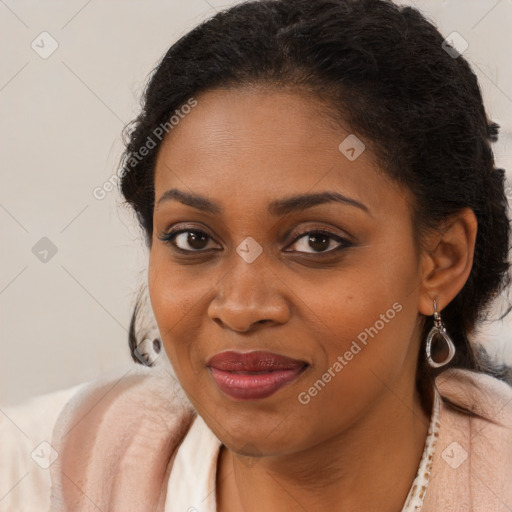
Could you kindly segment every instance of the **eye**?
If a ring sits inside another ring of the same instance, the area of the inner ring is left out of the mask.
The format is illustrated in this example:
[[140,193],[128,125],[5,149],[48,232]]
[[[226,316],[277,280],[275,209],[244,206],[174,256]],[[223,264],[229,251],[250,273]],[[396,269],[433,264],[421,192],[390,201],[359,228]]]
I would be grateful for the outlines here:
[[[318,254],[328,252],[334,252],[349,247],[353,245],[350,241],[340,236],[325,230],[314,230],[299,234],[294,234],[295,239],[292,245],[296,245],[298,247],[297,252],[303,252],[311,254]],[[313,249],[313,251],[308,251],[308,249]]]
[[173,246],[178,250],[184,252],[202,252],[212,248],[208,246],[208,242],[213,240],[208,234],[200,230],[184,229],[168,232],[158,238],[162,241]]
[[[293,234],[294,240],[292,244],[298,247],[294,250],[285,252],[300,252],[312,254],[331,253],[349,247],[353,245],[350,241],[338,235],[326,230],[314,230],[306,232]],[[171,245],[177,250],[184,253],[205,252],[216,247],[209,247],[208,244],[214,240],[204,231],[195,229],[177,229],[159,236],[159,239],[165,243]]]

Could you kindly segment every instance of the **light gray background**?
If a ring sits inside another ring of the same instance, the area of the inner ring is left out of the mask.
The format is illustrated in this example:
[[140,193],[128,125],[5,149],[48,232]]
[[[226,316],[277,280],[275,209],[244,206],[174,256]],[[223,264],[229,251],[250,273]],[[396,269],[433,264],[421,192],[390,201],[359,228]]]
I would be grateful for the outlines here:
[[[138,227],[129,211],[122,207],[116,189],[99,201],[91,195],[94,188],[103,184],[115,171],[122,149],[120,134],[124,124],[137,115],[139,98],[148,74],[173,42],[198,23],[224,6],[236,3],[210,0],[109,1],[105,0],[28,1],[0,0],[0,32],[2,36],[0,87],[2,158],[0,205],[1,253],[0,282],[0,402],[8,406],[32,396],[69,387],[130,364],[127,331],[136,288],[145,281],[147,258]],[[445,36],[457,30],[470,45],[465,53],[479,77],[490,116],[502,125],[502,137],[495,149],[499,165],[511,172],[512,74],[510,64],[512,0],[417,0],[413,3],[435,21]],[[485,325],[478,339],[487,340],[498,358],[512,364],[512,319],[510,314],[507,322]],[[56,51],[45,60],[30,47],[45,30],[59,43]],[[31,250],[42,237],[50,238],[58,252],[44,264]]]

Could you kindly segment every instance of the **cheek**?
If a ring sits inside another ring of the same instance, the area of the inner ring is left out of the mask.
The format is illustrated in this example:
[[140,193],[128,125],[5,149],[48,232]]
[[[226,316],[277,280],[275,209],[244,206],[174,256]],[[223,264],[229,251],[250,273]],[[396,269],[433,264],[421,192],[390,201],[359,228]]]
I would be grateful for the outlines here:
[[[315,440],[329,437],[338,432],[346,429],[373,407],[391,389],[415,368],[415,364],[409,364],[409,359],[416,349],[412,340],[415,327],[416,309],[410,302],[373,297],[364,303],[359,303],[353,300],[354,308],[338,310],[337,321],[328,327],[335,334],[328,340],[319,340],[324,352],[308,378],[298,390],[295,399],[296,408],[290,414],[294,421],[301,424],[302,439],[307,444]],[[320,421],[310,421],[317,417]]]
[[414,355],[417,349],[414,335],[417,321],[417,305],[419,289],[416,283],[418,279],[418,263],[408,238],[400,245],[395,237],[392,244],[375,244],[373,251],[366,251],[336,279],[326,280],[319,285],[322,293],[309,296],[308,307],[317,314],[318,322],[330,333],[329,338],[321,341],[326,356],[318,359],[318,364],[307,383],[310,387],[302,390],[306,393],[304,400],[312,399],[307,407],[320,411],[328,412],[340,420],[358,414],[395,380],[415,366]]
[[150,254],[148,273],[148,280],[149,294],[154,315],[161,335],[164,348],[175,370],[178,377],[190,368],[190,351],[193,346],[192,341],[197,337],[204,319],[201,318],[202,302],[214,282],[211,278],[194,277],[192,268],[178,269],[176,265],[170,263],[168,254],[164,248],[157,247],[155,243]]
[[[338,348],[343,350],[342,346],[362,333],[361,337],[364,341],[364,333],[376,323],[380,334],[399,330],[404,318],[407,317],[407,332],[414,323],[417,315],[416,300],[419,289],[419,269],[415,254],[408,241],[400,246],[394,245],[398,240],[373,244],[371,248],[365,247],[350,253],[339,270],[331,270],[323,274],[318,273],[313,280],[309,274],[291,276],[288,285],[294,289],[294,293],[304,305],[303,316],[317,322],[319,326],[329,332],[333,340],[339,339]],[[406,340],[402,337],[395,341],[405,347]],[[397,308],[408,312],[397,315]]]

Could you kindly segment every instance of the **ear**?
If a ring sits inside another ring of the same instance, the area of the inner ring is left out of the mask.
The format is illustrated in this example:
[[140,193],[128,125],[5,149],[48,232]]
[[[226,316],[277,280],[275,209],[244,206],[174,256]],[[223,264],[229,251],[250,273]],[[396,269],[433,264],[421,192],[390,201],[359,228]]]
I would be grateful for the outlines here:
[[420,313],[429,316],[434,314],[433,300],[436,299],[438,312],[447,306],[465,285],[471,271],[477,231],[477,220],[473,210],[466,208],[453,215],[444,222],[439,229],[427,235],[421,257],[422,277],[421,289],[418,308]]

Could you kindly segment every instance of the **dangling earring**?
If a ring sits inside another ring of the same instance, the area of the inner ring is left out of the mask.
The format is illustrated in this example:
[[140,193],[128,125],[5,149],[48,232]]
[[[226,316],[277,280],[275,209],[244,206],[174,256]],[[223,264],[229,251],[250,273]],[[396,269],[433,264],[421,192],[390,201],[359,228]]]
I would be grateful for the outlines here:
[[[432,368],[437,368],[445,365],[451,361],[455,354],[456,350],[453,342],[446,332],[446,329],[440,315],[437,311],[437,306],[435,298],[434,301],[434,325],[427,336],[426,347],[426,357],[429,364]],[[448,354],[445,360],[441,362],[437,362],[432,359],[431,354],[432,342],[436,336],[443,339],[447,346]]]

